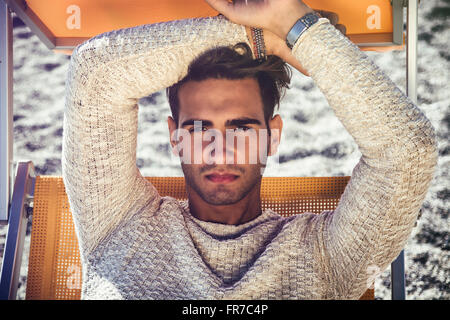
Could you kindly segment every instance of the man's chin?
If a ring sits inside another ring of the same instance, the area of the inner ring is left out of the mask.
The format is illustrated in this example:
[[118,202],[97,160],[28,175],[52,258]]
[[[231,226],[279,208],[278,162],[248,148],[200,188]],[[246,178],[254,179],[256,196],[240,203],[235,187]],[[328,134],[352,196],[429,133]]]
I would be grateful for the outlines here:
[[238,197],[234,192],[227,190],[228,191],[222,190],[220,191],[216,190],[213,194],[210,190],[208,193],[203,193],[203,191],[200,195],[203,200],[207,203],[211,205],[217,205],[215,206],[224,205],[231,205],[236,203],[242,199],[242,197]]

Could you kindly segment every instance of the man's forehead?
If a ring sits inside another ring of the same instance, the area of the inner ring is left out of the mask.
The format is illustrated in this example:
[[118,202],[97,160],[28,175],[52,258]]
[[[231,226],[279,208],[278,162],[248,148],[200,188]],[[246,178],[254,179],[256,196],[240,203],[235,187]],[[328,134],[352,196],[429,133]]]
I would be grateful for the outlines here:
[[196,118],[203,119],[224,118],[231,119],[244,117],[260,119],[264,117],[264,112],[258,82],[254,79],[241,79],[237,80],[219,79],[209,79],[202,81],[190,81],[183,85],[179,92],[179,114],[180,118]]
[[250,88],[259,89],[259,85],[257,79],[252,77],[248,77],[246,78],[237,79],[217,78],[209,78],[199,81],[195,80],[191,80],[184,83],[181,88],[189,87],[198,87],[196,88],[204,87],[209,89],[215,87],[221,88],[224,87],[232,87],[236,89],[241,88]]

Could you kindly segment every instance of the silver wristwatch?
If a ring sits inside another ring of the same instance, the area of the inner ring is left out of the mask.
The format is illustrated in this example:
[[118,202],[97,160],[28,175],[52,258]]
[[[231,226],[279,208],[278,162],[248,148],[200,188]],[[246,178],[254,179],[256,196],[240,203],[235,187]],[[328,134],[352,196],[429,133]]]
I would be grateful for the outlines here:
[[299,38],[305,31],[318,21],[320,17],[317,13],[313,12],[310,12],[298,20],[291,29],[287,35],[286,42],[289,48],[292,49]]

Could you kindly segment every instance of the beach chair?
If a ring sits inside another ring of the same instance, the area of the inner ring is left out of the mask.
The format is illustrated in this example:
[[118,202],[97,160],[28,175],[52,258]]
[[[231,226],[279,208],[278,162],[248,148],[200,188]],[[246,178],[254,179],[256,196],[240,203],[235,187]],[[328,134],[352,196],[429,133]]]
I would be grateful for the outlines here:
[[[69,205],[62,178],[57,176],[35,176],[32,162],[20,162],[18,166],[16,180],[14,188],[12,215],[10,223],[11,228],[20,230],[26,228],[27,217],[32,213],[32,225],[26,293],[26,299],[65,300],[80,299],[81,293],[81,265],[79,249]],[[262,209],[271,208],[285,217],[304,212],[320,213],[325,210],[333,210],[337,205],[350,177],[265,177],[262,182],[261,193]],[[187,199],[184,177],[146,177],[157,189],[161,196],[169,196],[182,200]],[[20,254],[13,256],[14,251],[10,248],[10,243],[14,243],[18,233],[8,232],[7,254],[11,257],[5,256],[5,262],[4,270],[11,270],[12,275],[9,288],[2,283],[2,294],[9,293],[8,298],[14,298],[18,279],[13,269],[20,267]],[[374,299],[374,289],[368,289],[361,299],[367,300]],[[22,233],[18,246],[22,246],[24,233]],[[15,266],[6,261],[17,261]]]
[[[108,5],[109,15],[103,14],[98,2],[88,0],[80,1],[74,6],[71,1],[31,0],[0,0],[0,221],[9,226],[3,256],[0,284],[0,299],[16,299],[24,241],[28,219],[32,216],[32,231],[27,284],[27,299],[80,299],[81,273],[77,240],[73,228],[73,224],[61,177],[36,176],[32,162],[18,162],[14,176],[12,147],[13,141],[12,71],[12,10],[32,30],[49,49],[68,54],[80,43],[101,32],[148,23],[193,17],[213,16],[217,14],[200,0],[192,0],[187,7],[185,0],[147,1],[145,5],[151,7],[154,15],[149,18],[148,10],[143,10],[142,6],[133,6],[132,0],[109,0]],[[407,95],[417,103],[417,28],[418,0],[356,0],[349,9],[348,0],[304,0],[312,8],[338,12],[341,21],[347,26],[347,36],[364,50],[382,51],[402,48],[404,39],[403,30],[403,9],[407,6]],[[283,215],[333,210],[337,204],[349,177],[299,178],[276,178],[268,177],[263,180],[263,206],[271,208]],[[405,299],[404,259],[403,251],[391,265],[392,299]],[[183,178],[149,177],[161,194],[181,198],[185,197]],[[79,15],[82,9],[85,13],[94,12],[93,16],[83,19],[84,27],[80,28]],[[370,289],[361,299],[374,299],[374,291]],[[361,15],[355,15],[354,10],[360,11]],[[361,20],[355,16],[366,17]]]

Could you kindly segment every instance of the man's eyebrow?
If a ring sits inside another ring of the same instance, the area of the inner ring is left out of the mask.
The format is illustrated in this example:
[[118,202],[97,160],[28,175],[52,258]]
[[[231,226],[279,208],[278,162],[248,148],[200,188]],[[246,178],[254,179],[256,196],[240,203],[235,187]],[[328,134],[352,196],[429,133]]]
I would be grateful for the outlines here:
[[261,121],[257,119],[253,118],[243,117],[240,118],[228,120],[226,121],[225,126],[236,126],[250,124],[254,124],[261,125]]
[[181,123],[181,127],[192,125],[196,124],[193,122],[200,121],[201,123],[201,125],[212,126],[212,122],[208,120],[196,119],[190,119],[186,120]]
[[[254,124],[261,125],[261,121],[257,119],[253,118],[245,117],[240,117],[242,118],[231,119],[226,121],[225,126],[236,126],[250,124]],[[181,127],[192,125],[194,125],[196,121],[200,121],[202,126],[212,126],[213,124],[212,122],[208,120],[198,119],[190,119],[186,120],[181,123]]]

